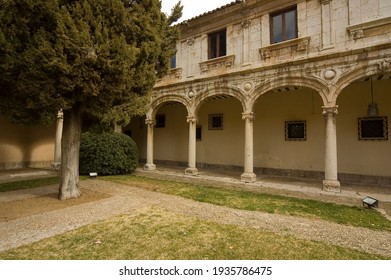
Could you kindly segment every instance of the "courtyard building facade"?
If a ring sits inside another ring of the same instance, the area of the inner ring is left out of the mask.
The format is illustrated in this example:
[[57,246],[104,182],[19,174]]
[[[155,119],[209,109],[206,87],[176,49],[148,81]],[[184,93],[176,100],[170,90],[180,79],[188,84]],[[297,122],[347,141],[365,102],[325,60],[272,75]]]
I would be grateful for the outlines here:
[[[167,75],[156,83],[146,116],[135,118],[122,130],[136,140],[145,170],[154,170],[160,165],[182,165],[185,173],[196,176],[201,168],[212,168],[240,170],[242,182],[252,182],[265,175],[271,175],[321,179],[324,190],[339,192],[341,182],[364,183],[391,186],[391,142],[389,138],[391,107],[391,0],[238,0],[179,24],[182,33],[176,45],[176,54],[171,61],[171,69]],[[27,167],[58,167],[61,155],[62,116],[59,111],[57,124],[51,127],[25,127],[11,124],[0,115],[0,169]]]
[[323,179],[323,190],[339,192],[341,181],[372,184],[391,185],[391,142],[389,138],[389,120],[391,113],[391,2],[387,0],[238,0],[225,6],[181,23],[181,36],[176,45],[176,54],[172,60],[170,73],[155,85],[148,112],[144,118],[134,118],[129,126],[123,129],[135,140],[146,163],[144,169],[153,170],[160,164],[182,165],[187,174],[197,175],[199,168],[217,168],[241,170],[241,181],[254,182],[258,176],[275,175]]

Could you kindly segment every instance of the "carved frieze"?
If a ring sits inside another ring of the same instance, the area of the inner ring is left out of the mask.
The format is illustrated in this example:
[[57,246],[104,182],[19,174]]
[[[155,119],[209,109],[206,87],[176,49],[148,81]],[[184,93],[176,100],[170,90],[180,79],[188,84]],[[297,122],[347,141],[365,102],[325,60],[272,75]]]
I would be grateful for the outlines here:
[[282,53],[283,54],[287,54],[292,57],[294,57],[296,53],[301,53],[307,51],[309,48],[310,36],[306,37],[298,38],[278,43],[267,46],[259,49],[262,59],[266,60],[267,59],[274,57],[280,57]]
[[365,22],[362,23],[349,26],[346,29],[350,35],[352,39],[357,40],[365,37],[365,35],[364,31],[366,30],[384,28],[388,28],[390,27],[386,27],[391,25],[391,17],[384,17],[386,18],[382,18]]
[[234,63],[235,56],[233,55],[229,55],[231,56],[226,56],[208,60],[209,61],[202,62],[198,65],[200,65],[201,72],[203,72],[203,73],[217,69],[223,69],[232,68],[232,67]]

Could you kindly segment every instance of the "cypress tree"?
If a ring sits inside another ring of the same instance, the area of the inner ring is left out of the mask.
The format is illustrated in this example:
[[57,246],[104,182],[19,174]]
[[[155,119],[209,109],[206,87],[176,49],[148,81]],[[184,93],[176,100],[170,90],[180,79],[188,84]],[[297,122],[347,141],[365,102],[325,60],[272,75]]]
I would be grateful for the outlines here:
[[156,0],[2,0],[0,9],[0,113],[6,115],[11,121],[24,124],[43,123],[52,123],[61,109],[64,115],[62,147],[61,177],[59,191],[59,199],[66,199],[80,196],[79,179],[79,156],[80,138],[83,119],[109,124],[116,122],[129,120],[132,115],[142,113],[149,99],[149,95],[156,80],[167,72],[169,59],[173,54],[175,42],[178,37],[178,27],[171,25],[181,16],[182,7],[180,2],[174,7],[170,16],[165,15],[161,10],[161,2]]

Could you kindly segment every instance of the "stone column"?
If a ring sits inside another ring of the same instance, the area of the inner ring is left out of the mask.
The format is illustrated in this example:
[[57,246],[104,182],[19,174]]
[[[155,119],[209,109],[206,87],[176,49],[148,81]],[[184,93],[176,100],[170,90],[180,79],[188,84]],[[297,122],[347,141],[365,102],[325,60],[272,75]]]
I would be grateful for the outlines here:
[[185,171],[185,174],[197,175],[198,171],[196,167],[196,127],[197,121],[196,117],[190,116],[191,117],[187,117],[187,121],[189,124],[189,137],[188,158],[188,167]]
[[248,183],[253,182],[256,180],[256,176],[253,171],[253,126],[254,116],[253,112],[249,112],[247,113],[243,113],[242,115],[242,119],[245,120],[245,137],[244,160],[244,172],[241,176],[241,181],[246,182]]
[[61,143],[63,127],[63,115],[62,111],[59,111],[57,117],[56,129],[55,142],[54,155],[54,159],[52,163],[52,168],[55,170],[59,170],[61,163]]
[[323,190],[328,191],[336,192],[340,192],[340,182],[338,181],[337,154],[337,146],[336,123],[336,116],[338,113],[338,105],[333,107],[323,107],[323,115],[325,118],[325,178],[323,182]]
[[153,154],[154,134],[154,129],[155,121],[151,119],[146,119],[147,129],[147,161],[144,167],[144,170],[150,170],[148,171],[154,170],[156,169],[156,165],[153,162]]

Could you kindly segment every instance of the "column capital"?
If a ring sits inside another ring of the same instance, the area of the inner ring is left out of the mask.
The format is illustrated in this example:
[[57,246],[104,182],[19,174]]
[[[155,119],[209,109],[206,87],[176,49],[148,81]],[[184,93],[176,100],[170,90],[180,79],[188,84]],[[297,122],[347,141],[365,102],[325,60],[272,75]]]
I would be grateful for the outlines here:
[[246,112],[242,113],[242,119],[245,120],[247,119],[251,121],[254,121],[255,117],[255,114],[252,112]]
[[63,119],[63,111],[61,110],[59,110],[57,114],[57,119]]
[[197,118],[194,116],[188,116],[187,118],[187,122],[190,123],[196,123],[197,122]]
[[332,0],[320,0],[320,2],[322,5],[326,5],[330,3]]
[[325,115],[325,117],[330,115],[335,116],[338,114],[338,106],[336,105],[334,106],[322,106],[323,111],[322,113],[324,117]]
[[155,123],[155,120],[151,119],[146,119],[145,122],[147,125],[155,125],[156,121]]
[[243,29],[245,29],[249,28],[251,24],[251,20],[246,20],[242,22],[241,21],[241,25]]

